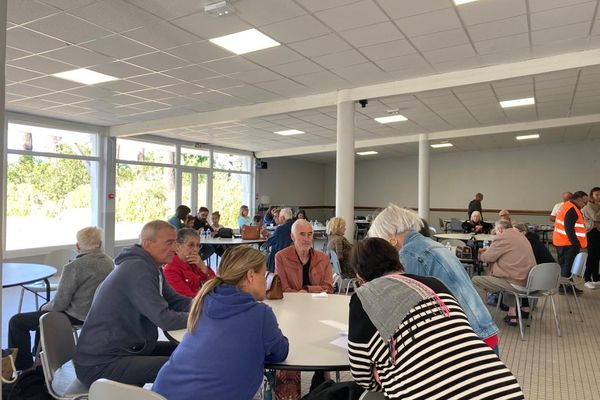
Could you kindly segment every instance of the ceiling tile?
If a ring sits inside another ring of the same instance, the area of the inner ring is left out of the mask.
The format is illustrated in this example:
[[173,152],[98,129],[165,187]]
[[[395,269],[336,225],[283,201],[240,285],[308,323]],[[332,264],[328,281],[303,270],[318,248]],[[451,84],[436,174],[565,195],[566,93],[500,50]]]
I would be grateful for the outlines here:
[[405,38],[399,31],[393,23],[389,22],[386,22],[377,24],[345,31],[340,33],[350,44],[356,47],[360,47],[383,43],[403,39]]
[[406,40],[398,40],[390,42],[375,45],[363,47],[359,49],[363,54],[372,60],[375,61],[388,58],[396,57],[404,55],[416,53],[416,49]]
[[200,63],[233,56],[232,53],[208,41],[202,41],[188,44],[170,49],[169,49],[168,53],[193,63]]
[[45,95],[41,96],[40,95],[39,99],[49,101],[56,102],[54,103],[69,104],[76,103],[88,100],[88,98],[64,92],[56,92]]
[[204,79],[197,82],[197,84],[210,89],[215,90],[225,89],[237,86],[243,86],[244,84],[243,82],[236,79],[233,79],[229,77],[224,76],[218,77],[208,79]]
[[258,83],[254,85],[288,98],[302,96],[314,93],[314,90],[288,79],[280,79],[280,80],[265,82]]
[[[230,74],[254,70],[260,68],[260,66],[240,56],[235,56],[208,62],[202,64],[202,66],[211,70],[218,72],[222,74]],[[285,62],[285,57],[282,57],[281,62]],[[289,53],[288,56],[289,59]],[[295,58],[291,57],[293,59]]]
[[378,2],[387,14],[393,19],[397,19],[425,13],[438,10],[449,8],[451,7],[451,3],[446,0],[421,0],[417,1],[411,0],[378,0]]
[[95,66],[91,68],[92,70],[112,76],[117,77],[122,79],[134,76],[142,75],[150,73],[151,71],[147,69],[139,67],[129,63],[120,61],[109,63]]
[[213,71],[203,67],[196,65],[192,65],[184,67],[169,70],[164,72],[164,74],[180,79],[190,82],[198,81],[199,80],[217,76],[220,75]]
[[330,33],[330,29],[329,29],[315,18],[309,15],[304,15],[299,17],[269,25],[261,27],[261,31],[275,40],[281,43],[288,43],[295,42],[312,38]]
[[27,97],[31,97],[38,96],[49,93],[50,90],[39,87],[34,86],[23,83],[17,83],[11,84],[6,86],[6,92]]
[[[299,54],[285,46],[279,46],[270,48],[255,52],[246,54],[244,57],[251,61],[264,66],[270,66],[300,60],[304,58]],[[240,70],[235,72],[241,72]]]
[[423,52],[423,56],[432,63],[436,63],[471,57],[475,56],[476,54],[471,45],[467,44],[468,45],[462,45],[436,50],[431,51]]
[[32,55],[32,53],[21,50],[8,46],[6,48],[6,61],[10,61],[25,57]]
[[175,57],[163,52],[156,52],[134,57],[127,59],[127,62],[135,65],[155,71],[162,71],[184,66],[189,63],[181,59]]
[[330,9],[341,6],[358,1],[356,0],[296,0],[299,4],[313,12],[323,10]]
[[340,68],[362,63],[367,61],[361,54],[354,50],[349,50],[330,54],[324,56],[316,57],[313,60],[318,63],[324,67],[329,69],[334,68]]
[[587,21],[591,23],[591,20],[598,2],[594,1],[594,2],[583,3],[566,7],[559,8],[531,14],[530,20],[531,18],[531,28],[533,31],[557,27],[563,25],[569,25],[575,23]]
[[306,57],[313,57],[328,54],[334,52],[342,51],[351,48],[348,44],[338,36],[334,34],[330,34],[290,44],[289,46]]
[[498,38],[482,41],[474,42],[474,45],[480,55],[495,53],[507,52],[519,48],[529,47],[529,36],[527,33],[521,34]]
[[372,0],[364,0],[352,4],[318,12],[315,15],[325,23],[337,31],[341,31],[367,25],[371,25],[380,22],[388,21],[388,17],[376,7]]
[[209,39],[238,32],[253,28],[253,26],[243,21],[237,15],[229,15],[225,17],[216,17],[206,14],[203,11],[198,13],[188,15],[184,17],[173,20],[172,23],[198,36],[203,39]]
[[17,67],[24,68],[37,72],[41,74],[52,74],[69,70],[77,68],[72,65],[61,62],[54,60],[41,56],[31,56],[29,57],[9,62],[9,64]]
[[236,14],[242,19],[256,26],[261,26],[284,20],[289,20],[295,17],[305,14],[305,12],[301,7],[290,1],[272,0],[246,0],[235,3]]
[[512,36],[511,35],[527,33],[529,28],[528,25],[527,16],[522,15],[520,16],[514,17],[482,24],[472,25],[467,28],[470,36],[473,41],[479,41],[502,37]]
[[35,78],[43,76],[43,74],[29,70],[9,65],[6,65],[5,70],[6,75],[6,79],[13,82],[17,82],[24,81]]
[[442,10],[434,11],[426,14],[422,14],[396,20],[396,22],[403,33],[410,37],[417,36],[454,29],[461,28],[461,23],[453,9],[444,9]]
[[305,59],[300,61],[273,66],[271,68],[272,70],[281,74],[285,76],[293,76],[311,73],[320,72],[324,70],[321,67],[313,62]]
[[541,11],[573,5],[591,1],[589,0],[528,0],[529,2],[530,11],[533,13],[536,13]]
[[167,22],[162,22],[149,27],[144,27],[123,33],[123,35],[159,50],[163,50],[179,46],[190,43],[197,42],[199,38]]
[[87,6],[70,11],[70,14],[77,16],[87,21],[115,32],[120,32],[137,28],[144,26],[151,26],[159,22],[159,18],[149,13],[122,0],[103,0],[91,4]]
[[[213,1],[183,0],[170,0],[166,2],[163,0],[126,0],[129,2],[153,14],[162,16],[164,19],[169,20],[197,12],[203,11],[205,4],[212,2]],[[79,1],[77,0],[69,0],[72,1]]]
[[503,0],[501,1],[478,1],[461,5],[457,9],[466,25],[474,25],[492,21],[499,20],[526,14],[526,0]]
[[388,58],[383,60],[376,61],[376,64],[386,71],[392,71],[403,70],[409,68],[416,68],[421,69],[429,67],[429,65],[427,62],[420,54],[414,53],[415,54],[406,55],[399,57]]
[[37,53],[60,48],[66,46],[64,42],[38,33],[26,28],[20,27],[15,27],[7,30],[7,45],[26,51],[33,53]]
[[150,53],[156,51],[154,48],[148,46],[120,35],[114,35],[106,37],[86,43],[81,46],[100,54],[110,57],[121,59],[135,56]]
[[200,93],[206,90],[206,89],[198,85],[185,82],[187,83],[181,83],[162,87],[162,89],[174,93],[185,96],[190,95],[197,93]]
[[383,82],[392,80],[390,76],[371,62],[334,69],[335,73],[345,79],[357,85],[364,85],[377,82]]
[[78,83],[62,79],[51,76],[45,76],[35,79],[33,79],[27,82],[29,84],[51,90],[56,91],[62,91],[71,89],[83,86]]
[[328,71],[322,71],[313,73],[296,76],[293,78],[297,81],[303,84],[316,90],[323,91],[328,91],[342,89],[351,87],[351,84],[334,74]]
[[114,61],[114,59],[88,50],[77,46],[70,46],[51,51],[44,54],[44,56],[59,61],[65,62],[80,67],[90,67],[96,65],[110,63]]
[[282,98],[281,96],[257,87],[248,85],[244,86],[241,86],[225,89],[222,91],[232,96],[252,101],[254,103],[263,102],[267,102],[279,100]]
[[112,32],[67,14],[62,13],[51,16],[26,24],[25,26],[31,29],[67,42],[75,44],[81,43],[107,36]]
[[112,91],[119,92],[128,92],[147,88],[146,86],[138,84],[137,83],[125,80],[117,80],[119,81],[114,81],[102,83],[95,85],[95,86],[104,88]]
[[542,30],[532,32],[532,42],[534,46],[549,44],[555,44],[555,42],[565,41],[570,39],[583,38],[587,38],[590,26],[590,22],[584,22]]
[[22,24],[41,18],[60,12],[60,10],[51,6],[32,0],[12,0],[7,2],[7,21],[14,23],[18,25]]
[[469,43],[469,39],[462,28],[420,36],[411,38],[411,42],[422,52],[460,45]]
[[243,72],[238,73],[234,75],[235,78],[248,83],[255,83],[268,81],[280,79],[283,77],[276,73],[264,68],[260,68],[255,70]]
[[160,99],[172,97],[171,93],[164,90],[156,89],[152,89],[148,88],[150,89],[145,89],[137,91],[129,92],[129,94],[135,96],[150,100],[160,100]]

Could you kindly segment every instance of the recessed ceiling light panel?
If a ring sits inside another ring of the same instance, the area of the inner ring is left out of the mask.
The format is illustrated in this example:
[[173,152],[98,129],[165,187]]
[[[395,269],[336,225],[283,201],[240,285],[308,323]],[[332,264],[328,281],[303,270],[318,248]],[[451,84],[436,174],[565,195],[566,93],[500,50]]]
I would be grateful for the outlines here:
[[524,140],[537,139],[541,136],[538,134],[529,134],[531,135],[526,135],[516,136],[516,139],[519,140]]
[[90,85],[111,81],[118,80],[119,78],[100,73],[84,68],[72,70],[53,74],[53,76],[63,79],[72,81],[83,84]]
[[279,43],[254,28],[251,29],[232,34],[210,39],[211,42],[228,50],[238,55],[244,54],[281,45]]
[[453,144],[451,143],[440,143],[436,144],[431,144],[430,146],[433,148],[438,148],[453,147]]
[[372,155],[378,154],[378,152],[376,151],[365,151],[361,152],[358,152],[355,154],[363,156]]
[[286,136],[296,135],[300,134],[304,134],[305,132],[299,130],[293,129],[290,130],[276,131],[274,133],[279,135]]
[[454,0],[455,5],[460,5],[469,3],[474,2],[479,0]]
[[514,100],[500,101],[500,104],[502,108],[506,108],[522,106],[531,105],[535,104],[535,100],[533,96],[528,98],[516,99]]
[[399,114],[395,115],[394,115],[383,117],[374,118],[374,120],[382,124],[397,122],[403,121],[407,121],[407,118]]

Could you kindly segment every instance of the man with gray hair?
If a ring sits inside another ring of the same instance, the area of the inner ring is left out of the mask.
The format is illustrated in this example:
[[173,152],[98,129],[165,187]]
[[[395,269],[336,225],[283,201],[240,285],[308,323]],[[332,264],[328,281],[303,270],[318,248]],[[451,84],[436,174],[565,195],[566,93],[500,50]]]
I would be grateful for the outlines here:
[[154,381],[162,365],[167,361],[175,346],[168,342],[158,342],[158,328],[166,331],[185,328],[191,299],[178,295],[164,279],[161,266],[171,261],[175,252],[176,238],[175,227],[164,221],[156,220],[145,224],[140,235],[140,243],[122,251],[115,259],[117,267],[99,288],[95,297],[79,338],[73,359],[78,379],[87,385],[102,377],[128,384],[141,385]]
[[289,208],[282,208],[279,213],[279,221],[277,221],[278,225],[273,234],[267,239],[267,247],[270,251],[267,264],[269,271],[273,272],[275,268],[275,257],[276,253],[292,244],[291,234],[293,221],[293,211]]
[[86,318],[96,289],[113,270],[113,260],[102,252],[102,230],[95,227],[86,227],[76,233],[76,247],[79,254],[75,259],[64,266],[54,299],[41,307],[40,311],[18,314],[12,317],[9,323],[9,332],[8,339],[10,348],[19,348],[15,362],[16,370],[24,370],[33,367],[33,361],[30,331],[36,331],[35,345],[39,344],[38,339],[39,318],[44,314],[51,311],[65,313],[73,325],[81,325]]
[[418,232],[424,224],[414,211],[402,208],[395,205],[390,205],[377,216],[369,229],[368,236],[381,238],[388,241],[399,251],[399,255],[406,273],[421,276],[431,276],[437,278],[448,287],[463,308],[474,331],[484,342],[498,353],[498,345],[497,328],[487,308],[473,286],[464,267],[455,255],[450,252],[441,244],[423,236]]
[[[506,290],[514,290],[526,286],[529,272],[537,263],[531,246],[525,236],[517,230],[512,228],[512,223],[499,219],[495,224],[496,235],[490,247],[479,249],[479,259],[489,264],[489,271],[487,276],[476,276],[472,278],[474,286],[481,291],[494,292],[500,292]],[[504,319],[506,323],[512,326],[518,325],[516,306],[516,299],[511,295],[505,295],[502,300],[509,307],[508,314]],[[522,312],[528,316],[528,308],[523,307]]]

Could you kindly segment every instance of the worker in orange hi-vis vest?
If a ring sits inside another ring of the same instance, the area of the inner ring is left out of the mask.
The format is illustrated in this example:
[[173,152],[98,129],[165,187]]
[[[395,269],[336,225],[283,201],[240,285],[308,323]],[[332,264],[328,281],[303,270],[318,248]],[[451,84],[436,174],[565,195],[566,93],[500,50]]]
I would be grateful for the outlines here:
[[580,250],[587,247],[586,230],[582,213],[580,210],[588,203],[588,195],[582,191],[578,191],[573,194],[570,200],[565,202],[560,208],[556,216],[554,227],[553,242],[557,250],[558,260],[561,267],[561,277],[568,279],[571,274],[571,268],[576,256]]

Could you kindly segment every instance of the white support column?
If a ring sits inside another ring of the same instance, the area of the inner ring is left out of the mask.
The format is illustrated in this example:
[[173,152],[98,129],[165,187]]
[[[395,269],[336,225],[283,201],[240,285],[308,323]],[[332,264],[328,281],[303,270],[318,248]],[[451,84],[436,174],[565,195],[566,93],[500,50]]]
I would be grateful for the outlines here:
[[355,140],[354,125],[354,101],[349,99],[349,91],[343,90],[338,92],[337,117],[336,169],[336,217],[342,217],[346,222],[347,226],[345,235],[348,240],[352,241],[354,236],[354,172],[355,168],[354,161],[354,144]]
[[[6,165],[5,161],[6,157],[7,136],[7,124],[5,120],[5,111],[4,107],[5,101],[5,72],[3,68],[0,72],[0,101],[3,107],[0,111],[0,127],[1,131],[0,150],[0,260],[4,259],[3,252],[4,248],[6,228],[5,224],[6,222]],[[7,1],[0,1],[0,59],[1,65],[5,65],[6,43]],[[2,311],[3,307],[2,300],[2,266],[0,262],[0,321],[2,318]],[[0,382],[0,400],[2,399],[2,382]],[[0,338],[2,334],[2,330],[0,326]]]
[[429,145],[428,134],[419,134],[419,141],[418,178],[418,212],[419,216],[429,222],[430,196],[429,158]]

